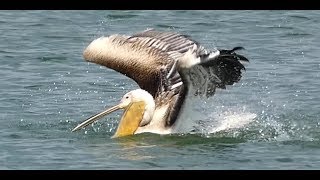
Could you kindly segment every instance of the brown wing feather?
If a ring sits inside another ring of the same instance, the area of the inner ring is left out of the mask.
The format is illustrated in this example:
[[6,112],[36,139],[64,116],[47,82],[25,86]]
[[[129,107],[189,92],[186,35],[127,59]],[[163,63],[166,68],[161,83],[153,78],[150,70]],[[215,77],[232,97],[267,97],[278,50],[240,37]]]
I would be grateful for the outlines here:
[[[163,74],[167,74],[171,69],[175,61],[185,52],[190,48],[199,44],[187,37],[187,36],[172,32],[162,32],[151,30],[147,30],[130,36],[118,35],[112,35],[108,37],[102,37],[95,40],[85,49],[83,53],[85,60],[99,64],[115,70],[127,76],[137,82],[140,87],[141,88],[146,90],[155,97],[156,93],[161,89],[168,89],[166,88],[158,87],[163,84],[158,83],[163,80]],[[169,78],[164,81],[168,81],[165,85],[169,86],[182,80],[179,77],[177,70],[172,77],[175,77],[175,80],[171,82]],[[206,51],[203,47],[199,46],[199,49]]]
[[[85,60],[99,64],[115,70],[129,77],[138,83],[141,88],[146,90],[154,96],[158,89],[160,77],[160,71],[164,68],[169,64],[173,62],[173,60],[168,54],[153,46],[148,45],[149,40],[153,39],[140,38],[142,39],[134,39],[128,40],[128,36],[113,35],[108,37],[102,37],[95,40],[85,49],[83,55]],[[155,45],[155,42],[151,43]]]

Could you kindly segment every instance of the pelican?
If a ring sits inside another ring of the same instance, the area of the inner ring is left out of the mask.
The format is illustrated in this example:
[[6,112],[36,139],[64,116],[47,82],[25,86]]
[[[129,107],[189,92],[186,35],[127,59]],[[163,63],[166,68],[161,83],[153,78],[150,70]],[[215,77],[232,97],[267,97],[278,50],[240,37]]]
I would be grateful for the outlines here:
[[132,79],[139,85],[140,89],[133,90],[124,95],[119,104],[108,109],[89,118],[75,127],[72,131],[75,131],[85,127],[110,113],[120,109],[124,111],[115,133],[112,138],[127,136],[147,132],[162,134],[167,134],[174,133],[176,125],[180,120],[179,118],[185,108],[185,98],[190,94],[207,98],[215,94],[216,88],[225,89],[227,85],[232,85],[240,80],[242,76],[242,72],[245,68],[242,62],[249,62],[247,58],[235,52],[244,48],[236,47],[230,50],[220,49],[216,49],[208,50],[188,36],[175,32],[159,31],[152,29],[147,30],[131,35],[132,36],[115,34],[107,37],[103,36],[92,41],[85,49],[83,53],[84,59],[89,62],[95,63],[112,69]]

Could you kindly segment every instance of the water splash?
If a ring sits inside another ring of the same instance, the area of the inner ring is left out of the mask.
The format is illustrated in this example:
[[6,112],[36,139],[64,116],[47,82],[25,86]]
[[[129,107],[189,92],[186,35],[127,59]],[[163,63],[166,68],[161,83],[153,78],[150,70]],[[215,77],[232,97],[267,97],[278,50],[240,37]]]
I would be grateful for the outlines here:
[[217,124],[213,125],[210,125],[207,130],[210,134],[212,133],[234,129],[238,129],[246,127],[249,123],[253,122],[254,120],[257,116],[256,114],[247,112],[234,112],[226,111],[221,114],[217,115],[213,115],[214,118],[217,119]]

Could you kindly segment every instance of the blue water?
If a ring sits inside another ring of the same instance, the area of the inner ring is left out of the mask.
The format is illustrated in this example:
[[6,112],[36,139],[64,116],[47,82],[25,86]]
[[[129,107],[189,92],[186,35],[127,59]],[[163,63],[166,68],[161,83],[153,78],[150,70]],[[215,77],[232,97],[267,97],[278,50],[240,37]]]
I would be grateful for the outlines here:
[[[0,169],[318,169],[320,165],[320,44],[320,11],[0,11],[0,60]],[[76,132],[70,132],[79,122],[104,109],[117,103],[125,93],[138,87],[132,80],[114,71],[98,65],[85,62],[82,56],[83,49],[95,38],[116,33],[128,35],[148,28],[175,31],[189,35],[207,48],[232,48],[236,46],[246,47],[241,53],[250,59],[250,63],[245,64],[247,70],[240,82],[224,90],[219,91],[211,98],[203,100],[195,99],[191,104],[190,111],[193,111],[193,121],[202,123],[195,134],[188,133],[172,135],[142,134],[120,139],[110,139],[116,128],[121,115],[121,111],[112,114],[83,130]]]

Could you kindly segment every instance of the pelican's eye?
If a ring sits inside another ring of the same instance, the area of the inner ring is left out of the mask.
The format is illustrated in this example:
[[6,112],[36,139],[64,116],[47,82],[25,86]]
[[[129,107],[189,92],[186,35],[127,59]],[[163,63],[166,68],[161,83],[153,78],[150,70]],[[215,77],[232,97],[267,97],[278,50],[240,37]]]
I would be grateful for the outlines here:
[[125,98],[128,99],[130,97],[126,96]]

